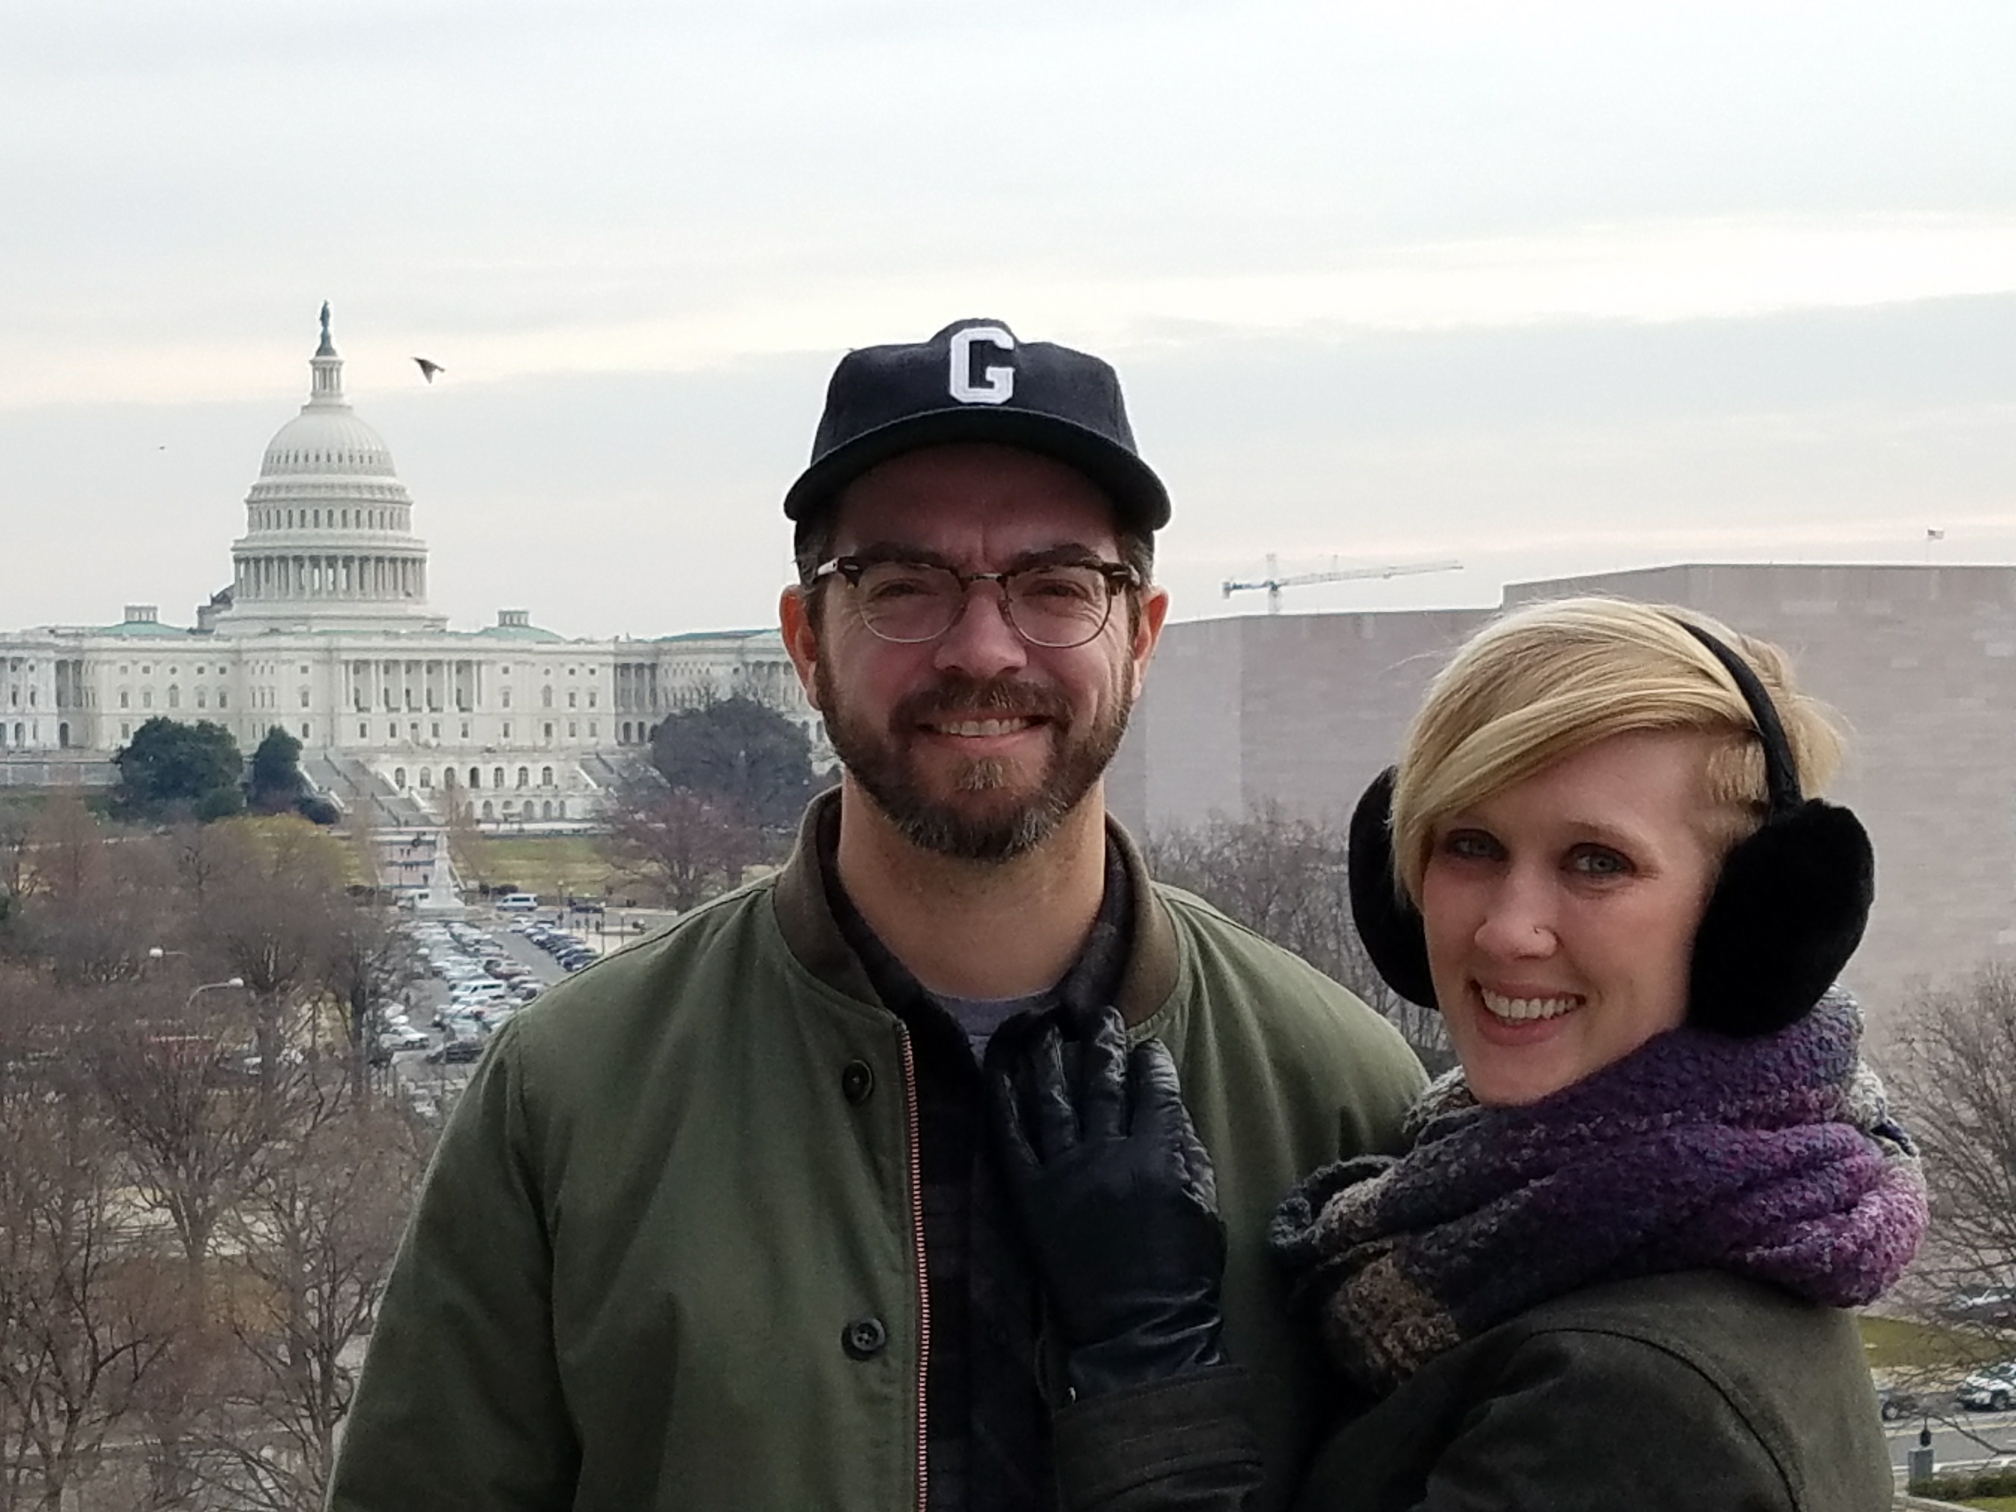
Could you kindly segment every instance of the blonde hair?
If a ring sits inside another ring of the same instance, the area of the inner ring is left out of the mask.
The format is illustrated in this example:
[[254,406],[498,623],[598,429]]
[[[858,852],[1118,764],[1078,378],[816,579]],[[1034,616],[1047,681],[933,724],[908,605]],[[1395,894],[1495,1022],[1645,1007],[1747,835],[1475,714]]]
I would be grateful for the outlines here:
[[1732,676],[1684,625],[1696,624],[1736,652],[1754,670],[1780,716],[1803,794],[1814,797],[1838,766],[1842,742],[1828,709],[1795,689],[1784,652],[1690,610],[1598,597],[1579,597],[1528,605],[1491,622],[1469,639],[1437,676],[1411,726],[1398,768],[1391,815],[1397,882],[1417,904],[1435,826],[1451,814],[1476,804],[1589,746],[1619,734],[1654,731],[1696,732],[1724,736],[1710,749],[1703,785],[1703,834],[1718,856],[1759,825],[1766,802],[1764,760],[1754,721]]

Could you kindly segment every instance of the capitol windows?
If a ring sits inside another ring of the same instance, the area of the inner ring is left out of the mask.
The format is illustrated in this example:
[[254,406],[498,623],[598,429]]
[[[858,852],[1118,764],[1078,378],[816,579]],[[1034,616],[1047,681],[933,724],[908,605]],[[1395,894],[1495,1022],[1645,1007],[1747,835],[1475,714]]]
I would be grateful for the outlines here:
[[207,708],[207,691],[199,687],[195,693],[195,707],[199,709]]
[[121,722],[120,729],[120,737],[122,742],[130,741],[131,731],[131,727],[130,722]]
[[502,788],[505,784],[505,769],[500,766],[493,768],[492,783],[492,788]]
[[300,707],[305,708],[310,707],[310,703],[311,697],[309,689],[304,687],[299,690],[299,697]]
[[542,688],[542,708],[547,708],[549,709],[553,707],[553,689],[549,686]]
[[418,786],[423,789],[429,789],[432,785],[430,769],[423,768],[418,771]]
[[568,721],[568,738],[573,739],[578,738],[578,725],[576,721]]
[[217,707],[221,710],[228,708],[228,692],[220,689],[218,693],[218,702]]
[[460,736],[465,742],[471,738],[471,723],[465,719],[460,725]]
[[578,706],[578,694],[571,689],[568,693],[568,708],[573,709]]
[[501,706],[505,709],[511,708],[511,690],[507,687],[501,690]]
[[368,740],[368,725],[361,721],[358,726],[358,740],[363,741]]
[[490,800],[483,800],[481,807],[481,818],[488,821],[494,817],[493,805]]
[[529,771],[527,767],[522,766],[517,769],[516,778],[516,788],[523,789],[529,785]]
[[512,727],[511,722],[507,721],[502,723],[501,732],[501,738],[508,742],[512,737]]
[[311,727],[309,723],[303,722],[300,726],[300,735],[304,742],[310,739],[311,733]]
[[441,725],[439,721],[432,721],[430,728],[430,738],[437,741],[441,738]]
[[129,690],[121,689],[118,694],[118,706],[123,709],[130,707],[130,695]]
[[554,736],[554,725],[550,722],[546,722],[543,726],[543,738],[550,743]]
[[551,787],[554,783],[554,770],[550,765],[541,768],[541,776],[540,783],[541,787]]
[[588,693],[587,700],[587,707],[593,709],[597,707],[597,696],[595,690],[591,689]]
[[406,771],[402,766],[394,769],[393,779],[395,788],[402,791],[405,789],[407,781]]
[[590,721],[588,725],[588,735],[591,740],[599,738],[599,726],[597,721]]
[[153,694],[151,689],[143,689],[141,696],[143,708],[153,708]]

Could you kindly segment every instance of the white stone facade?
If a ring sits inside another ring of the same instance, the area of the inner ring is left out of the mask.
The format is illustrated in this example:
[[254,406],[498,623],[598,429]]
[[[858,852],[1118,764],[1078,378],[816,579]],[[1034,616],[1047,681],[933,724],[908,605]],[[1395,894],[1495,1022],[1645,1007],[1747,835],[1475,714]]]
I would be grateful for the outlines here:
[[823,731],[801,692],[775,629],[605,640],[572,640],[533,625],[525,610],[501,610],[493,627],[455,632],[425,604],[427,547],[412,531],[412,503],[383,442],[346,403],[325,312],[322,344],[311,360],[310,400],[266,447],[258,480],[246,497],[247,532],[232,544],[233,579],[185,630],[160,623],[154,606],[132,605],[114,626],[49,626],[0,635],[0,784],[105,779],[108,759],[153,715],[223,724],[247,753],[276,724],[301,740],[308,774],[345,804],[369,795],[396,803],[399,818],[441,818],[445,793],[458,792],[479,820],[494,824],[569,823],[591,818],[601,793],[667,714],[733,693],[752,695],[802,724],[824,756]]

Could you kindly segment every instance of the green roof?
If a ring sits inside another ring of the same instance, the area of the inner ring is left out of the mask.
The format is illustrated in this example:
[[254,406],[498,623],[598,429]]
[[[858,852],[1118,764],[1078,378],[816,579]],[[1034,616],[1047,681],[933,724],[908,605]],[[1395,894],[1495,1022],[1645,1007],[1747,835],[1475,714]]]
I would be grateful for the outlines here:
[[93,630],[90,634],[129,637],[187,637],[192,631],[153,621],[131,620]]
[[551,630],[529,625],[493,625],[471,633],[475,636],[489,638],[534,642],[561,642],[566,638]]
[[697,631],[678,633],[655,638],[659,643],[671,643],[692,641],[752,638],[777,633],[775,626],[767,629],[752,629]]

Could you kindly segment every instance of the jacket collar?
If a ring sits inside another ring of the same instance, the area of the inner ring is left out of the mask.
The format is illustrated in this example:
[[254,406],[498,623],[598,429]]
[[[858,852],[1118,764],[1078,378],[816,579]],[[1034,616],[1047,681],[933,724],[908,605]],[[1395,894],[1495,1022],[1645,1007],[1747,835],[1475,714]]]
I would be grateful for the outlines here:
[[[873,1004],[880,1000],[858,958],[845,941],[828,905],[818,832],[825,814],[836,812],[843,798],[837,787],[817,796],[805,811],[795,846],[773,889],[775,915],[787,945],[802,966],[825,983],[848,996]],[[1123,976],[1118,1007],[1129,1025],[1144,1021],[1164,1004],[1177,983],[1178,959],[1175,931],[1166,906],[1153,887],[1142,856],[1126,832],[1109,813],[1105,824],[1130,876],[1133,913],[1133,948]]]

